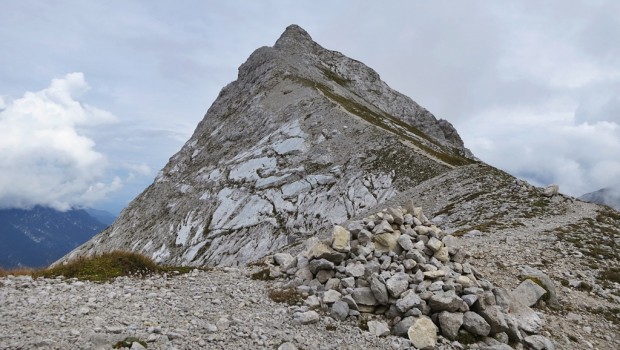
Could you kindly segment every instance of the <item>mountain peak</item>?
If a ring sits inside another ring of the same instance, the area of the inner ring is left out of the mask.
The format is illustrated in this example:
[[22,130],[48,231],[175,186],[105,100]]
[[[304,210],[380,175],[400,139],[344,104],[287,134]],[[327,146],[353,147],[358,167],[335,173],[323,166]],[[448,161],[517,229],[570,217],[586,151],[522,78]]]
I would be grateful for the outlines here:
[[620,211],[620,191],[616,188],[610,187],[606,187],[593,192],[587,193],[579,197],[579,199],[589,202],[599,204],[606,205]]
[[274,48],[278,49],[285,48],[289,48],[310,47],[316,44],[308,33],[301,27],[295,24],[293,24],[288,26],[280,37],[275,43]]
[[65,258],[130,247],[150,256],[158,262],[186,264],[235,265],[248,263],[288,245],[299,246],[306,239],[373,208],[402,192],[423,182],[457,167],[475,163],[451,124],[439,121],[428,111],[406,96],[390,88],[372,68],[339,52],[323,48],[301,27],[291,24],[273,46],[258,48],[239,69],[238,79],[223,89],[190,139],[162,170],[153,183],[126,208],[113,225]]

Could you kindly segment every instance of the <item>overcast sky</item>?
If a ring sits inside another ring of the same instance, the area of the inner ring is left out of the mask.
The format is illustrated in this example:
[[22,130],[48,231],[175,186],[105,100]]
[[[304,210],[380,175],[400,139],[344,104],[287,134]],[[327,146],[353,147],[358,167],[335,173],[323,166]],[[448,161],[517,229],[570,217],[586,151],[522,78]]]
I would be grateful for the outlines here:
[[557,182],[562,192],[576,196],[607,186],[620,185],[620,1],[458,1],[180,1],[48,1],[4,0],[0,5],[0,207],[26,207],[38,204],[64,209],[85,204],[117,213],[152,181],[157,172],[187,140],[222,87],[236,78],[237,69],[258,46],[272,45],[288,24],[300,24],[321,46],[341,52],[374,68],[390,86],[409,96],[438,117],[452,122],[476,157],[539,186]]

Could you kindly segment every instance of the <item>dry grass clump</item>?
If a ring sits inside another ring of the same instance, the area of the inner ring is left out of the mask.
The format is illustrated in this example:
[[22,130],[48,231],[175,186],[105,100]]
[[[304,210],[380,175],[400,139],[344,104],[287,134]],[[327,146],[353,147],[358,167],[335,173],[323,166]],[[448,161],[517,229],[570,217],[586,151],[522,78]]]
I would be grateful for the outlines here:
[[156,263],[150,258],[138,253],[122,251],[114,251],[90,257],[81,257],[63,264],[35,272],[32,277],[46,277],[50,278],[60,276],[67,278],[75,278],[93,281],[107,281],[122,276],[142,276],[161,272],[165,272],[166,269]]
[[29,275],[34,278],[38,277],[53,278],[61,276],[68,278],[75,278],[98,282],[103,282],[111,280],[117,277],[128,276],[140,277],[157,273],[166,273],[179,274],[188,273],[196,267],[182,266],[165,266],[157,264],[150,258],[139,253],[123,251],[114,251],[90,257],[82,257],[72,260],[67,263],[43,269],[22,268],[10,269],[0,269],[0,277],[23,275]]
[[288,288],[284,289],[272,289],[268,291],[268,295],[270,299],[276,302],[283,303],[290,305],[298,305],[302,303],[304,299],[302,295],[298,293],[295,288]]
[[14,276],[27,275],[32,275],[36,270],[32,268],[22,267],[17,267],[19,268],[6,269],[0,268],[0,277],[6,277],[10,275]]
[[267,281],[274,280],[274,278],[270,276],[270,272],[269,268],[266,268],[254,273],[251,275],[251,279],[256,280]]

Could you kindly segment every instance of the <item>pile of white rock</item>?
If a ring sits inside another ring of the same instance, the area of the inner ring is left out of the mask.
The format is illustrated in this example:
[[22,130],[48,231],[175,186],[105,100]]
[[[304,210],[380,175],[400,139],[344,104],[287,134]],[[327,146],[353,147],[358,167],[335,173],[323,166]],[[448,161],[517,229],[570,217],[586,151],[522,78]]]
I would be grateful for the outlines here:
[[390,208],[361,220],[349,222],[346,227],[334,226],[331,241],[316,242],[306,251],[294,257],[286,253],[275,254],[270,265],[270,276],[289,279],[280,285],[289,288],[293,287],[306,298],[304,306],[297,309],[293,316],[294,321],[304,324],[318,321],[321,312],[337,320],[366,320],[369,331],[379,336],[394,335],[408,337],[412,345],[419,349],[431,349],[436,347],[438,342],[477,342],[481,348],[496,349],[530,348],[535,349],[555,349],[551,340],[539,334],[544,326],[544,316],[530,308],[549,292],[531,279],[527,279],[513,291],[495,287],[481,276],[467,261],[467,254],[456,247],[458,238],[443,232],[426,218],[421,209],[409,203],[405,208]]

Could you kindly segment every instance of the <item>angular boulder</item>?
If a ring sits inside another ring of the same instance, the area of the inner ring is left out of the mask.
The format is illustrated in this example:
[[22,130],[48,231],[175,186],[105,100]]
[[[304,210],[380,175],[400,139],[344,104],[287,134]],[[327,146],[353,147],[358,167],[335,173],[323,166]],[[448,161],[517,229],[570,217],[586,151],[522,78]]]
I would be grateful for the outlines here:
[[491,328],[490,326],[483,317],[471,311],[469,311],[464,314],[463,321],[463,328],[472,334],[482,336],[489,336]]
[[428,304],[433,311],[434,312],[449,311],[447,312],[465,311],[467,310],[467,306],[463,300],[457,296],[444,293],[439,294],[435,294],[429,299]]
[[345,256],[344,254],[336,251],[326,244],[321,242],[319,242],[310,248],[307,254],[308,260],[315,259],[325,259],[334,263],[337,264],[341,263],[344,260]]
[[536,304],[541,297],[547,293],[546,290],[530,279],[527,279],[522,282],[513,290],[512,294],[514,298],[516,298],[523,304],[530,307]]
[[303,325],[309,324],[316,323],[318,322],[320,317],[318,313],[314,311],[309,311],[305,312],[295,313],[293,316],[293,321]]
[[438,322],[440,326],[441,334],[445,337],[451,340],[455,340],[458,335],[458,332],[463,324],[464,313],[453,313],[444,311],[439,314],[438,318]]
[[350,231],[339,225],[335,225],[333,229],[331,247],[336,251],[344,253],[348,253],[351,249],[350,243],[351,239],[351,235]]
[[548,275],[541,271],[535,268],[525,265],[520,267],[520,277],[524,279],[530,279],[534,281],[546,290],[547,294],[544,296],[544,300],[547,302],[548,306],[554,309],[559,309],[560,307],[559,301],[555,287],[554,283]]
[[330,314],[332,318],[342,321],[343,320],[348,316],[350,309],[349,304],[342,300],[337,300],[332,305]]
[[391,296],[395,298],[399,298],[402,293],[408,288],[409,282],[408,280],[409,278],[408,274],[400,272],[396,274],[390,278],[386,281],[386,286],[388,291]]
[[398,299],[395,305],[399,312],[404,313],[411,309],[411,308],[422,304],[422,300],[418,294],[413,290],[409,290],[402,294],[400,299]]
[[359,305],[374,306],[378,305],[378,302],[374,295],[372,291],[369,287],[360,287],[358,288],[354,288],[351,293],[351,296],[355,302]]
[[382,278],[374,272],[370,278],[370,288],[372,292],[378,303],[384,305],[388,304],[389,297],[387,288]]
[[539,335],[530,335],[532,336],[524,337],[523,341],[530,349],[535,350],[555,350],[555,344],[549,339],[543,336]]
[[389,327],[387,323],[382,321],[376,321],[372,320],[367,323],[369,330],[370,333],[380,337],[389,335],[390,331]]
[[413,325],[409,328],[407,333],[412,345],[421,350],[427,350],[434,349],[437,343],[437,329],[436,325],[432,321],[432,320],[426,317],[421,317],[415,321]]

